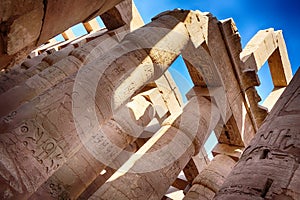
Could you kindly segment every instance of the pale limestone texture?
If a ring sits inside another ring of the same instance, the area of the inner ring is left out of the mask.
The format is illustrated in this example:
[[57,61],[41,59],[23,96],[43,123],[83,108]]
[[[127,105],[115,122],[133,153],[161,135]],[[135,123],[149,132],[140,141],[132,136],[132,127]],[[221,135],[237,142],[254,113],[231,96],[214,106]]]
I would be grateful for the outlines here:
[[[192,155],[197,154],[200,146],[202,146],[209,133],[218,121],[219,117],[219,113],[214,105],[208,100],[203,97],[198,98],[194,97],[183,109],[183,113],[176,118],[167,119],[162,125],[162,128],[154,135],[157,135],[156,141],[149,140],[145,145],[150,147],[144,152],[141,147],[142,156],[138,158],[130,158],[125,165],[123,165],[116,173],[116,177],[112,176],[104,185],[91,196],[91,199],[158,199],[162,198],[171,183],[174,182],[179,173],[188,162]],[[158,170],[154,167],[146,164],[152,161],[154,165],[162,165]],[[156,151],[160,159],[155,161],[152,159]],[[169,146],[168,150],[163,149],[164,144]],[[126,164],[130,165],[131,161],[133,163],[129,169]],[[131,182],[131,184],[123,184],[127,182]],[[186,119],[187,115],[191,120]],[[128,172],[123,172],[123,170],[128,170]]]
[[[15,1],[5,0],[0,3],[0,66],[12,66],[0,72],[0,199],[169,199],[173,198],[198,199],[212,199],[217,192],[216,199],[299,199],[299,106],[300,71],[290,84],[292,73],[282,32],[269,29],[259,31],[242,50],[240,35],[232,19],[218,21],[212,14],[178,9],[161,13],[154,17],[151,22],[145,25],[132,0],[97,1],[67,0],[57,9],[58,4],[53,1]],[[183,102],[181,92],[168,69],[178,56],[182,56],[194,85],[187,94],[187,103]],[[260,98],[255,88],[261,81],[256,74],[265,61],[269,63],[274,89],[262,106],[258,105]],[[218,142],[211,152],[214,157],[211,161],[203,145],[210,134],[215,134]],[[88,34],[76,37],[70,26],[81,21]],[[62,33],[65,41],[59,42],[50,37]],[[99,14],[106,27],[100,27],[96,19]],[[230,172],[236,161],[238,165]]]
[[0,23],[1,29],[0,56],[0,63],[1,69],[5,67],[14,65],[14,63],[24,59],[31,50],[44,43],[51,38],[67,29],[71,26],[81,22],[86,22],[99,15],[104,13],[122,1],[122,0],[107,1],[103,0],[99,1],[95,0],[91,1],[77,0],[75,1],[71,0],[65,1],[62,5],[53,0],[45,1],[40,0],[20,1],[15,1],[5,0],[0,2],[0,13],[1,19]]
[[227,178],[222,186],[215,199],[287,199],[300,199],[299,186],[299,161],[300,157],[299,128],[299,122],[300,118],[299,111],[300,72],[299,70],[272,110],[243,154],[236,166]]
[[235,164],[235,161],[228,156],[226,155],[220,155],[222,154],[215,156],[208,166],[204,168],[198,176],[194,179],[192,187],[189,190],[184,199],[185,200],[193,200],[199,199],[197,200],[211,199],[218,190],[219,190],[225,179],[232,169]]

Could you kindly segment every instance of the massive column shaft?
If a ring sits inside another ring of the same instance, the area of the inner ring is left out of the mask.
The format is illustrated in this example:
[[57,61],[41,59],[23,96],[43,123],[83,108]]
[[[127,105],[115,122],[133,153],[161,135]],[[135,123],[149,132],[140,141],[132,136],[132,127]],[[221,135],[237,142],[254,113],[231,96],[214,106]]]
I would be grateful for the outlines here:
[[203,97],[198,98],[194,97],[185,107],[182,114],[173,121],[163,123],[162,128],[131,158],[90,198],[93,199],[161,199],[169,187],[175,180],[180,172],[194,154],[198,153],[206,138],[219,120],[219,113],[216,107],[208,100]]
[[223,183],[226,177],[230,172],[235,164],[235,162],[233,159],[226,155],[225,155],[220,154],[213,158],[213,159],[206,168],[201,171],[199,175],[194,179],[192,187],[189,190],[184,199],[185,200],[199,200],[212,199],[215,194],[219,189]]
[[221,189],[217,194],[216,199],[228,199],[232,200],[239,199],[291,199],[300,199],[300,194],[299,190],[300,184],[299,178],[300,174],[299,162],[300,158],[300,137],[299,133],[300,129],[299,123],[300,119],[300,111],[299,107],[300,97],[300,71],[298,71],[271,111],[253,139],[250,144],[246,149],[236,166],[227,178]]
[[[1,149],[0,170],[1,196],[13,198],[24,193],[30,193],[34,191],[58,169],[73,155],[78,151],[82,140],[88,140],[90,135],[84,135],[95,129],[94,122],[86,112],[96,110],[98,126],[112,117],[113,113],[130,99],[133,94],[147,83],[160,77],[181,52],[190,38],[188,32],[183,22],[189,13],[188,11],[174,13],[176,16],[166,15],[159,17],[151,23],[127,35],[124,40],[105,55],[98,58],[86,66],[81,72],[83,76],[75,80],[77,85],[73,90],[75,76],[66,79],[61,83],[19,108],[13,115],[9,115],[1,119],[0,151]],[[95,91],[93,87],[94,82],[98,86]],[[73,118],[74,113],[78,113],[77,119]],[[99,137],[99,145],[103,141]],[[173,42],[176,37],[176,43]],[[93,101],[91,105],[89,100]]]
[[[80,150],[75,154],[44,183],[29,199],[54,199],[65,198],[76,199],[100,173],[109,163],[110,167],[117,168],[119,164],[115,157],[121,154],[122,150],[135,140],[139,133],[142,133],[142,129],[150,122],[151,118],[155,114],[151,104],[140,94],[130,102],[130,108],[124,106],[119,113],[123,119],[121,124],[117,121],[112,119],[103,125],[98,133],[106,136],[111,143],[105,146],[100,145],[96,145],[92,142],[88,145],[93,145],[94,150],[98,149],[99,152],[105,152],[104,148],[108,150],[115,149],[113,154],[111,154],[109,158],[106,158],[106,163],[101,162],[101,160],[97,160],[84,146],[81,146]],[[143,115],[139,117],[139,121],[143,121],[143,126],[135,119],[136,115],[133,119],[130,115],[134,115],[132,109],[137,109]],[[96,140],[96,134],[94,140]]]
[[70,55],[59,61],[55,63],[51,66],[29,78],[24,82],[12,88],[4,93],[0,94],[0,109],[1,107],[0,115],[1,117],[8,114],[16,109],[25,102],[30,100],[34,97],[45,91],[61,81],[65,78],[74,73],[82,66],[87,63],[89,63],[94,60],[99,56],[103,54],[113,47],[119,43],[107,34],[104,34],[98,38],[75,50],[71,52],[69,50]]

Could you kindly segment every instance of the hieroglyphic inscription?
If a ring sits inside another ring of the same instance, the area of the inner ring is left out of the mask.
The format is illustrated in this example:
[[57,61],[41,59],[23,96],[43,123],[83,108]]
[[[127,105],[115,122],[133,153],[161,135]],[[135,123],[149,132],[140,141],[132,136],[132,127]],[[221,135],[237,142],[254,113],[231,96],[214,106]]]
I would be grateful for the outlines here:
[[247,148],[244,152],[244,156],[247,161],[252,159],[255,152],[260,152],[259,159],[275,159],[286,160],[286,162],[292,157],[300,162],[299,158],[300,152],[300,134],[294,130],[290,129],[276,129],[261,133],[257,140]]
[[[57,181],[54,181],[50,180],[48,184],[49,189],[51,197],[56,198],[54,199],[64,200],[68,200],[70,199],[70,195],[68,191],[61,182]],[[68,189],[70,189],[69,186]]]
[[56,140],[49,135],[42,127],[30,120],[23,123],[16,129],[15,128],[14,132],[17,137],[16,137],[22,144],[26,146],[27,149],[31,151],[33,156],[39,163],[43,165],[45,169],[47,174],[48,174],[56,170],[65,160],[63,153],[63,151],[59,145],[58,145]]
[[17,111],[14,111],[10,113],[2,119],[5,121],[3,122],[7,123],[11,122],[15,117],[17,113]]

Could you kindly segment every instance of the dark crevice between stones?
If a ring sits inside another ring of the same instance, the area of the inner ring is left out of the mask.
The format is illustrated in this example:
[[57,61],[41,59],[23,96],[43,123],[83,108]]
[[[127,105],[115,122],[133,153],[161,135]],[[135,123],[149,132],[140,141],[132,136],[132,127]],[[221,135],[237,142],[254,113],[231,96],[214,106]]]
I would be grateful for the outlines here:
[[18,16],[13,16],[11,17],[6,21],[1,22],[0,25],[0,54],[7,54],[7,46],[8,34],[10,30],[10,27],[16,18],[18,18]]
[[48,2],[48,0],[43,0],[43,7],[44,13],[43,14],[41,27],[39,32],[40,32],[35,44],[35,46],[37,46],[39,42],[42,30],[43,30],[44,23],[46,15],[47,8]]
[[273,179],[268,178],[262,191],[261,196],[263,198],[265,198],[267,193],[268,193],[269,190],[273,182]]
[[227,139],[230,140],[230,136],[228,131],[226,129],[225,132],[224,132]]
[[261,156],[260,155],[260,159],[264,159],[268,158],[268,155],[270,151],[269,149],[264,149]]

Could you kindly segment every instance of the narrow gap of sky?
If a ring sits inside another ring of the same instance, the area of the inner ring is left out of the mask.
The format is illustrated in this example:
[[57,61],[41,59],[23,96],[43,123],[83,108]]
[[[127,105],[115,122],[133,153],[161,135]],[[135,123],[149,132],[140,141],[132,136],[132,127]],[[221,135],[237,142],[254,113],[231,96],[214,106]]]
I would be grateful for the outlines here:
[[260,104],[264,103],[263,102],[269,94],[270,94],[274,87],[273,84],[269,67],[268,62],[266,62],[260,69],[258,72],[259,80],[260,78],[261,82],[260,84],[256,89],[262,100],[258,103]]
[[104,28],[105,26],[101,18],[99,17],[101,16],[97,16],[96,19],[99,24],[101,28]]
[[187,99],[185,95],[194,85],[192,81],[186,66],[185,65],[182,56],[180,55],[172,64],[169,69],[169,71],[171,74],[178,87],[181,94],[182,94],[183,102],[186,103],[187,101]]
[[78,23],[80,24],[77,24],[72,27],[71,28],[71,29],[76,37],[77,37],[87,34],[87,32],[82,23]]
[[60,42],[61,41],[65,41],[62,35],[60,34],[54,37],[56,40],[56,41]]
[[214,147],[218,142],[218,141],[214,132],[214,130],[209,136],[207,140],[204,144],[204,147],[208,155],[208,158],[211,160],[213,158],[212,151]]

